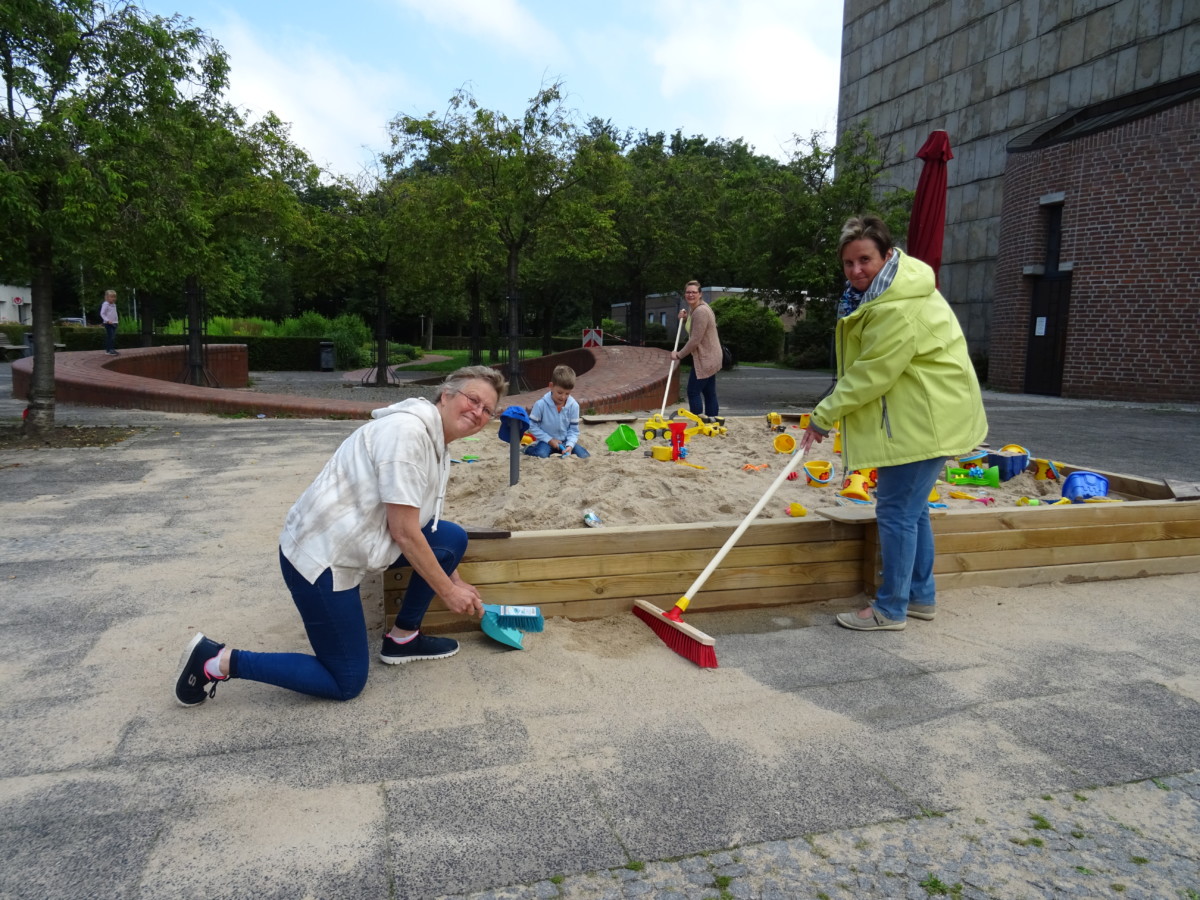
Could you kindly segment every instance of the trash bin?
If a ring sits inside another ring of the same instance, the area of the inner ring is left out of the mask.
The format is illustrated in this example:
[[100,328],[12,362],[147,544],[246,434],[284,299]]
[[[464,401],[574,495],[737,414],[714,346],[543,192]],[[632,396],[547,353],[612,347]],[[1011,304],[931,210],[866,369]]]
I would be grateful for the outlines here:
[[333,342],[323,340],[320,344],[320,371],[333,371],[336,367],[335,346]]

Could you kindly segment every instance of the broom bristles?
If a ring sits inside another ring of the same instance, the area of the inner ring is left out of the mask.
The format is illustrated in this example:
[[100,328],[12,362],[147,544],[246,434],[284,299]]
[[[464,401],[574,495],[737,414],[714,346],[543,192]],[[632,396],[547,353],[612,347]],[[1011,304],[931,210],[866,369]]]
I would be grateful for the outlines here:
[[667,646],[676,653],[703,668],[718,668],[715,651],[715,640],[710,636],[681,621],[677,622],[667,617],[665,613],[654,605],[640,599],[634,601],[633,613],[648,625]]
[[484,611],[493,613],[501,625],[523,631],[536,633],[544,631],[544,617],[539,608],[535,606],[521,606],[484,604]]

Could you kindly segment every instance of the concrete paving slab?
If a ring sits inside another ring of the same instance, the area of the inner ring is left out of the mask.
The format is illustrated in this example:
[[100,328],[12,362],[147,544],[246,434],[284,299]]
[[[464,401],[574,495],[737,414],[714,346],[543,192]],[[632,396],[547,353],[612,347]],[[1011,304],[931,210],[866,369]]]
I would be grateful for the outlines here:
[[776,839],[847,822],[863,823],[918,814],[919,808],[849,747],[816,735],[796,735],[795,748],[781,755],[749,757],[741,741],[683,736],[665,729],[657,733],[640,733],[635,742],[617,749],[619,770],[597,787],[625,847],[634,860],[651,860]]
[[[603,640],[583,625],[554,621],[520,653],[466,631],[458,657],[429,665],[372,668],[364,695],[348,704],[323,703],[245,681],[219,686],[215,699],[193,711],[176,706],[170,691],[180,650],[197,627],[249,649],[306,650],[307,640],[279,579],[274,546],[285,511],[354,423],[204,419],[153,413],[139,436],[109,451],[42,451],[3,471],[0,551],[0,839],[0,897],[598,897],[719,896],[718,878],[736,897],[924,897],[927,874],[964,885],[962,896],[1095,896],[1121,882],[1124,896],[1172,896],[1200,888],[1195,861],[1200,855],[1200,629],[1193,612],[1200,576],[944,592],[937,621],[911,623],[903,634],[856,634],[832,626],[832,615],[855,601],[707,615],[703,626],[717,637],[721,669],[698,673],[632,616],[605,622]],[[1046,428],[1065,438],[1080,420],[1143,422],[1176,471],[1187,471],[1187,419],[1140,410],[1014,401],[1012,419],[1047,410]],[[1100,448],[1110,470],[1136,473],[1136,461],[1112,440]],[[1032,828],[1030,809],[1052,821],[1053,836]],[[79,418],[129,417],[129,411],[74,411]],[[527,685],[554,685],[531,704]]]
[[1061,761],[1075,776],[1071,783],[1049,786],[1053,789],[1111,784],[1200,768],[1200,706],[1160,684],[1122,682],[1108,685],[1094,684],[1089,690],[994,705],[986,715],[1023,742]]
[[394,872],[397,896],[435,896],[445,892],[447,884],[461,885],[460,890],[482,890],[495,885],[541,880],[582,865],[585,870],[623,865],[628,854],[605,815],[590,777],[570,763],[551,769],[523,763],[519,756],[509,765],[471,771],[440,781],[393,782],[386,794],[390,870]]

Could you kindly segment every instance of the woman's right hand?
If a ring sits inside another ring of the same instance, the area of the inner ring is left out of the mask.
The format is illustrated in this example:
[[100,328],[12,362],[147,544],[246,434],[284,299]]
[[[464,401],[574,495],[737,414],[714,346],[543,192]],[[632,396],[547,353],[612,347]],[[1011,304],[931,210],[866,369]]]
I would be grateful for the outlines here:
[[802,453],[806,452],[814,443],[821,443],[825,436],[815,429],[810,425],[805,430],[801,436],[799,443],[799,451]]
[[452,612],[470,615],[478,618],[482,616],[482,599],[477,589],[472,585],[452,576],[452,588],[440,596],[445,604]]

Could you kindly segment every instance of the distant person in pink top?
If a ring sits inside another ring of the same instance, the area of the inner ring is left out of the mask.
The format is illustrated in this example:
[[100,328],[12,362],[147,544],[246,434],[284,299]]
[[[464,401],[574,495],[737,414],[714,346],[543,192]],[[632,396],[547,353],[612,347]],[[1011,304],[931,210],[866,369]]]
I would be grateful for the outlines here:
[[100,317],[106,331],[106,352],[110,355],[119,355],[115,348],[115,338],[118,322],[118,313],[116,303],[116,291],[110,289],[105,292],[104,299],[100,309]]

